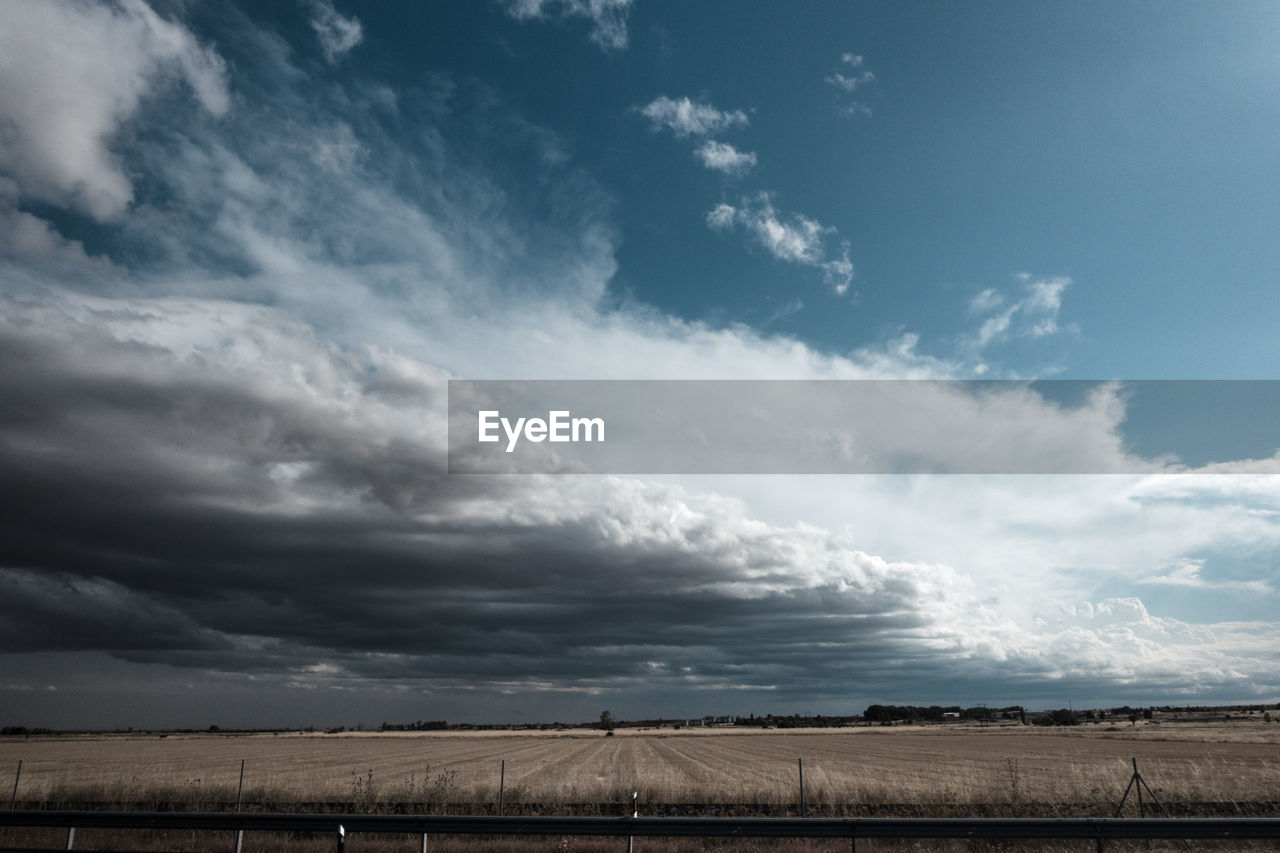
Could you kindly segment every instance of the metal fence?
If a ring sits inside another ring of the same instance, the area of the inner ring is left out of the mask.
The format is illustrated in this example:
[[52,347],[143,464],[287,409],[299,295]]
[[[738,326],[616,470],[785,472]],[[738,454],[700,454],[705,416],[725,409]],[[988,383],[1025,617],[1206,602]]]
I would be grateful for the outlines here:
[[423,851],[431,835],[465,835],[795,838],[892,839],[1076,839],[1097,842],[1125,839],[1280,839],[1280,818],[738,818],[491,816],[184,813],[23,810],[0,812],[0,826],[67,828],[67,849],[73,849],[76,828],[224,831],[228,833],[259,832],[292,832],[332,834],[339,851],[351,833],[395,833],[421,836]]

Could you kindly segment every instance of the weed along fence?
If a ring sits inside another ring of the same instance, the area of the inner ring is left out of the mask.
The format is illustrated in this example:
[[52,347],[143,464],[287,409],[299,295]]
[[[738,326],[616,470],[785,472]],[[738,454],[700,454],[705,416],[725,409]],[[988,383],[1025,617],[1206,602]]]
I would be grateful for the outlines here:
[[1047,839],[1088,841],[1102,849],[1102,842],[1114,840],[1271,840],[1280,839],[1280,818],[852,818],[745,818],[563,817],[255,814],[62,811],[0,811],[0,826],[67,828],[67,850],[74,849],[76,828],[143,830],[199,830],[227,833],[299,833],[328,834],[340,852],[352,834],[401,834],[421,838],[421,850],[428,850],[432,836],[539,836],[848,839],[853,846],[860,839]]

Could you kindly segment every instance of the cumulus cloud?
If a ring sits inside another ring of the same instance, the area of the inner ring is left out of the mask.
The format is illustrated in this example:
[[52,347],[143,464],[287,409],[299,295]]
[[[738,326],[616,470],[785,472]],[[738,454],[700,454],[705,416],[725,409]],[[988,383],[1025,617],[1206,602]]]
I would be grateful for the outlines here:
[[649,120],[653,129],[670,128],[678,137],[701,136],[717,133],[736,126],[746,126],[750,121],[742,110],[722,111],[709,104],[693,101],[687,97],[672,99],[665,96],[660,96],[639,110]]
[[1212,626],[1194,625],[1173,618],[1153,616],[1139,598],[1127,597],[1063,606],[1056,615],[1045,614],[1045,635],[1040,638],[1044,650],[1028,652],[1028,658],[1048,664],[1045,674],[1075,689],[1104,680],[1121,685],[1141,685],[1146,692],[1157,689],[1170,696],[1190,696],[1209,688],[1244,697],[1264,695],[1280,671],[1273,661],[1257,660],[1259,649],[1277,635],[1273,626],[1259,630],[1263,626],[1226,623]]
[[739,175],[748,171],[756,165],[756,156],[754,152],[740,152],[731,145],[711,140],[707,140],[694,152],[707,168],[733,175]]
[[562,17],[587,17],[592,23],[591,39],[604,49],[625,49],[628,44],[627,16],[633,0],[508,0],[505,4],[509,14],[519,20],[539,19],[557,14]]
[[136,114],[142,101],[172,79],[186,82],[209,114],[224,115],[230,106],[223,61],[213,49],[200,44],[185,26],[161,17],[143,0],[125,0],[113,5],[52,0],[36,3],[8,3],[5,25],[0,34],[0,122],[7,126],[5,142],[0,148],[0,170],[17,184],[21,197],[78,209],[101,221],[119,219],[133,198],[131,183],[112,148],[113,135]]
[[355,47],[360,44],[363,38],[363,29],[359,19],[354,16],[347,17],[340,14],[329,0],[311,0],[311,25],[316,33],[327,61],[332,64],[338,61]]
[[853,267],[848,255],[848,242],[841,241],[834,255],[828,251],[826,243],[836,230],[798,213],[784,217],[774,208],[770,194],[761,193],[745,199],[737,206],[721,202],[706,215],[706,223],[715,231],[726,231],[740,226],[760,245],[779,260],[816,268],[822,271],[824,279],[838,295],[845,293],[853,279]]

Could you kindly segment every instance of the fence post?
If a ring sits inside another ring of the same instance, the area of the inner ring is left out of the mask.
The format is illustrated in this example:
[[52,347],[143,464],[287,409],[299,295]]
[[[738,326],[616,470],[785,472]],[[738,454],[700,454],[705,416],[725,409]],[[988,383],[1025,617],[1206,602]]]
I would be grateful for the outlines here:
[[[244,776],[245,760],[242,759],[240,770],[239,783],[236,805],[236,814],[240,813],[241,809]],[[242,853],[243,829],[239,829],[236,834],[235,853]]]
[[10,810],[14,810],[16,807],[16,800],[23,761],[19,759],[15,776],[15,782],[11,799]]
[[344,826],[340,824],[338,828],[338,853],[344,853],[345,847],[345,830]]
[[807,817],[807,812],[805,794],[803,767],[803,758],[798,758],[799,777],[800,797],[800,809],[801,817]]
[[498,805],[498,816],[503,816],[504,812],[504,797],[505,775],[505,759],[501,760],[500,773],[500,783]]
[[67,839],[65,849],[68,850],[72,850],[74,845],[75,827],[71,825],[68,829]]
[[[637,807],[638,792],[633,791],[633,803],[632,801],[633,809],[632,818],[634,819],[638,817],[638,805]],[[628,853],[633,853],[633,846],[634,836],[629,834],[628,841]]]
[[1140,812],[1140,817],[1145,817],[1145,807],[1143,799],[1142,787],[1142,780],[1139,773],[1136,762],[1136,757],[1132,758],[1134,774],[1134,779],[1138,782],[1136,789]]

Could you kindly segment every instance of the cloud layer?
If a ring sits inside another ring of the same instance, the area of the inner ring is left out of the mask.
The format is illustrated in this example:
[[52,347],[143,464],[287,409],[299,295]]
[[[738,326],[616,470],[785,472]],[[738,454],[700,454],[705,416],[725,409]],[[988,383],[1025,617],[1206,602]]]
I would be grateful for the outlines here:
[[938,689],[958,689],[964,678],[1017,684],[1023,695],[1039,696],[1061,680],[1115,692],[1131,684],[1169,694],[1228,688],[1244,695],[1275,688],[1280,670],[1262,651],[1278,637],[1274,625],[1197,626],[1152,614],[1135,597],[1072,603],[1017,621],[965,574],[946,564],[871,556],[846,533],[761,521],[740,501],[673,485],[607,478],[459,478],[444,475],[440,416],[445,375],[429,365],[373,350],[359,356],[336,349],[280,311],[219,301],[110,299],[65,295],[6,303],[0,341],[4,349],[3,468],[6,478],[3,644],[12,652],[108,652],[125,661],[244,674],[290,686],[400,685],[446,697],[456,691],[614,693],[653,703],[660,697],[741,690],[760,698],[774,691],[829,701],[901,691],[903,666]]
[[[938,377],[960,374],[964,364],[921,353],[913,333],[831,354],[778,334],[686,322],[610,298],[617,243],[608,194],[566,157],[553,132],[530,124],[479,83],[440,77],[408,92],[371,82],[309,87],[279,37],[249,27],[214,48],[137,0],[111,6],[63,2],[22,5],[5,31],[2,111],[17,140],[0,162],[7,215],[24,229],[0,258],[0,476],[6,484],[0,516],[0,684],[12,706],[67,719],[99,712],[101,666],[122,684],[158,684],[156,707],[252,685],[265,696],[307,691],[309,709],[340,707],[324,697],[356,688],[371,714],[405,692],[443,717],[597,712],[602,696],[630,715],[791,709],[798,700],[837,710],[873,699],[938,699],[943,694],[1050,703],[1062,695],[1259,697],[1280,691],[1274,620],[1205,621],[1156,613],[1129,588],[1274,596],[1251,576],[1223,577],[1209,552],[1234,547],[1265,555],[1280,546],[1280,500],[1267,477],[1113,478],[1042,482],[932,478],[707,481],[581,477],[449,477],[445,472],[445,398],[449,377],[807,378]],[[848,287],[853,268],[835,230],[759,194],[714,207],[707,224],[743,234],[777,260],[821,271],[835,291]],[[1017,300],[991,291],[973,302],[981,345],[1042,328],[1057,316],[1066,280],[1028,280]],[[660,97],[642,111],[656,125],[698,140],[747,123],[746,114]],[[1041,405],[1027,429],[1056,428],[1115,447],[1116,397],[1082,418]],[[603,45],[622,46],[607,22],[624,20],[627,4],[515,3],[512,15],[590,17]],[[108,224],[95,258],[22,203],[31,198]],[[75,55],[60,65],[34,46],[53,38]],[[37,110],[37,95],[62,94],[68,109]],[[146,145],[123,132],[146,113]]]

